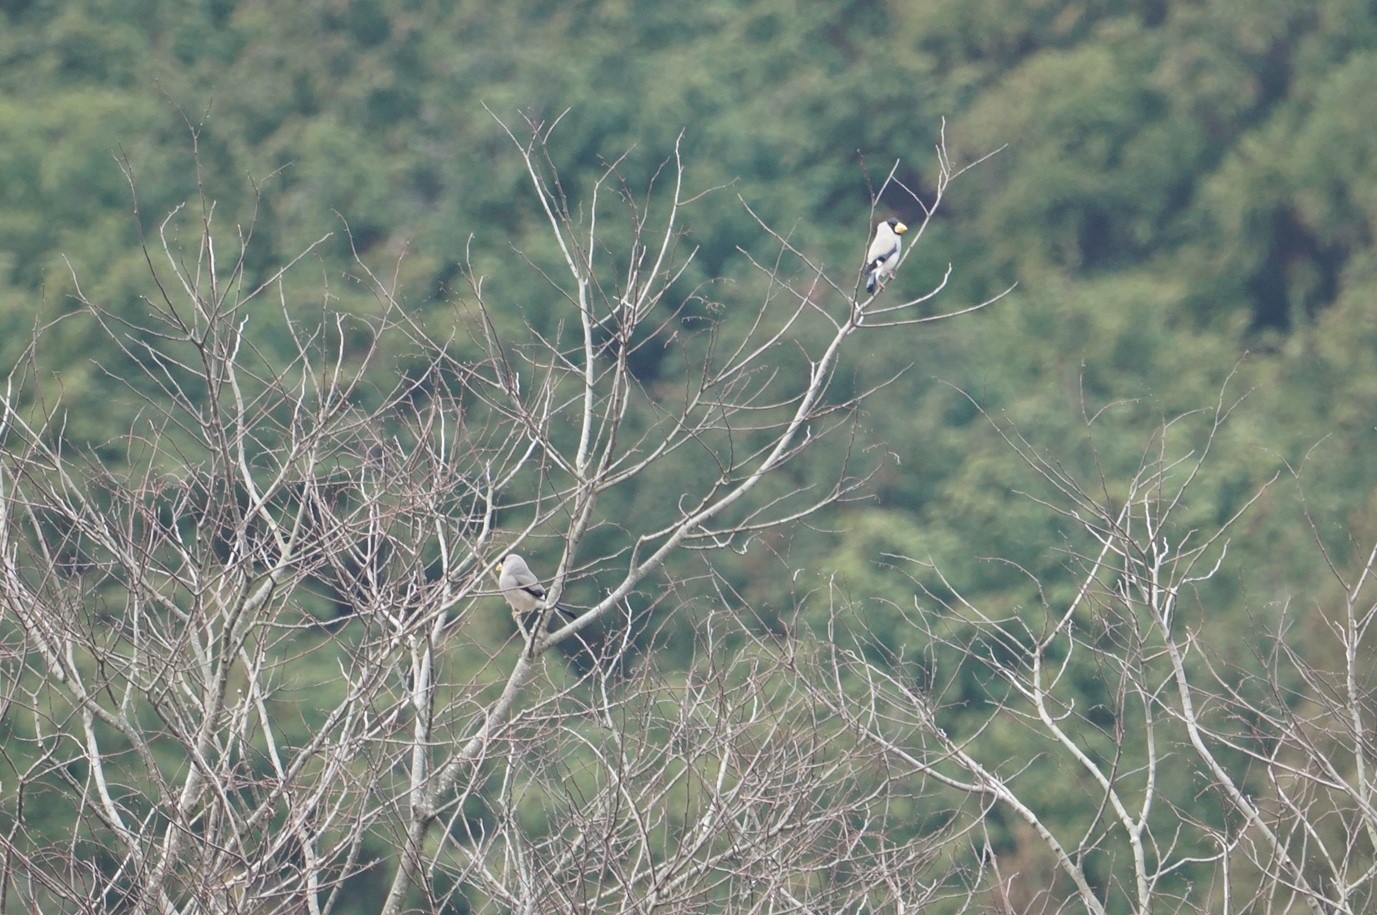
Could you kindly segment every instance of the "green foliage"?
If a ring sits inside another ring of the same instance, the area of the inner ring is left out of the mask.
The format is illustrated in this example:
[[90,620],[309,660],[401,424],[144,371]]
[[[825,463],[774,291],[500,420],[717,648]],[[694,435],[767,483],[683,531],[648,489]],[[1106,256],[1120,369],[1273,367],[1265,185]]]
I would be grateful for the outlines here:
[[[140,241],[159,247],[158,227],[177,205],[203,192],[214,201],[223,257],[251,224],[260,237],[249,275],[261,282],[319,238],[330,236],[291,280],[286,314],[377,309],[353,277],[352,251],[397,281],[418,323],[452,331],[457,358],[477,332],[466,281],[481,279],[494,302],[492,331],[515,348],[531,327],[557,338],[571,308],[565,292],[542,277],[556,269],[522,169],[493,117],[551,125],[571,108],[551,137],[568,201],[584,201],[609,161],[625,153],[626,195],[638,202],[682,130],[690,196],[723,186],[685,208],[695,260],[681,282],[688,299],[676,348],[638,354],[647,396],[633,406],[633,427],[652,428],[655,400],[683,396],[684,367],[712,336],[742,334],[762,282],[740,251],[767,258],[774,247],[735,196],[839,277],[852,276],[869,220],[868,194],[898,157],[900,179],[925,195],[933,179],[932,147],[943,115],[958,164],[1008,143],[1008,148],[953,188],[951,206],[896,279],[895,296],[921,292],[954,261],[952,290],[934,308],[963,306],[1017,280],[1021,288],[992,310],[911,336],[876,333],[842,383],[857,391],[913,366],[860,421],[866,440],[828,445],[870,479],[867,498],[775,549],[794,567],[847,581],[880,645],[897,654],[921,649],[904,618],[926,591],[1031,618],[1067,599],[1068,524],[1036,501],[1051,496],[1009,446],[1010,434],[1113,501],[1165,419],[1214,405],[1223,388],[1243,396],[1191,509],[1206,526],[1230,517],[1281,466],[1298,471],[1318,531],[1304,525],[1292,489],[1269,491],[1231,552],[1233,568],[1199,594],[1220,639],[1283,594],[1327,593],[1311,536],[1345,559],[1376,495],[1377,261],[1377,20],[1363,0],[1226,0],[1097,4],[953,0],[916,4],[817,4],[794,0],[678,4],[607,0],[587,2],[207,3],[31,0],[0,5],[0,356],[15,366],[37,326],[59,321],[36,356],[41,407],[65,406],[71,435],[98,448],[128,428],[153,390],[123,388],[123,360],[74,307],[74,288],[138,322],[152,295]],[[707,479],[715,468],[689,451],[610,511],[652,516],[676,511],[676,479]],[[722,574],[753,607],[784,607],[795,597],[745,555]],[[596,253],[610,290],[623,281],[625,225]],[[266,367],[289,323],[276,302],[258,312]],[[1073,786],[1042,772],[1049,804],[1074,807]],[[1024,752],[1021,734],[999,732],[990,744]],[[172,249],[196,233],[178,219],[169,224]],[[624,205],[609,187],[599,219]],[[124,163],[142,204],[136,220]],[[943,571],[943,582],[897,556]],[[200,179],[188,150],[197,137]]]

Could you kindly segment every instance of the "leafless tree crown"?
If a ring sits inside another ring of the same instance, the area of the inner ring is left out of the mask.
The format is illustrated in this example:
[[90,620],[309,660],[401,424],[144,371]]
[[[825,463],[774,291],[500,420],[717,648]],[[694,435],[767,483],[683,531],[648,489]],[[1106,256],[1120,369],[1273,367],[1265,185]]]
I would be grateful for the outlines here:
[[[166,216],[145,241],[150,294],[136,308],[77,298],[121,358],[106,383],[140,410],[122,437],[84,442],[46,379],[42,328],[0,400],[0,659],[5,737],[0,749],[0,912],[248,913],[358,911],[360,886],[381,887],[370,911],[423,912],[1370,912],[1377,878],[1369,640],[1375,550],[1355,570],[1332,564],[1342,595],[1323,664],[1290,648],[1286,612],[1258,627],[1251,665],[1211,656],[1198,638],[1202,591],[1225,563],[1234,516],[1202,528],[1188,506],[1232,403],[1169,422],[1131,479],[1081,481],[1002,421],[995,428],[1044,483],[1043,506],[1066,520],[1072,587],[1040,588],[1041,603],[1014,613],[981,607],[922,556],[887,558],[913,587],[883,598],[926,652],[923,664],[866,631],[864,612],[836,595],[822,625],[773,630],[744,624],[718,559],[856,493],[865,471],[842,463],[820,489],[795,469],[824,437],[852,435],[856,410],[873,391],[843,397],[834,384],[844,354],[875,331],[915,333],[946,314],[929,307],[946,278],[911,299],[903,270],[880,298],[859,295],[856,263],[830,264],[758,221],[773,256],[740,252],[756,269],[758,304],[709,303],[712,285],[687,288],[695,254],[683,225],[692,202],[677,149],[645,188],[631,189],[614,161],[579,201],[569,198],[547,149],[552,125],[508,131],[543,219],[542,252],[504,252],[504,270],[534,270],[556,308],[526,310],[470,263],[452,323],[440,334],[359,256],[351,281],[372,293],[369,314],[336,310],[328,285],[312,299],[302,282],[314,248],[263,276],[251,269],[252,227],[222,232],[207,196]],[[552,597],[577,605],[572,620],[544,611],[511,622],[490,570],[511,549],[527,555]],[[932,195],[907,238],[911,255],[959,170],[938,146]],[[635,368],[652,348],[672,349],[691,366],[651,391]],[[683,669],[660,664],[653,647],[672,636],[691,645]],[[1039,773],[1074,771],[1075,797],[1048,794]],[[608,502],[635,492],[659,510],[618,514]]]
[[[360,256],[351,281],[372,291],[371,313],[337,311],[330,291],[304,291],[314,246],[266,276],[252,266],[253,225],[223,230],[208,194],[166,216],[144,241],[150,292],[136,307],[97,301],[77,287],[81,313],[119,353],[119,365],[102,365],[113,398],[138,401],[138,417],[117,440],[81,441],[47,379],[42,328],[0,402],[0,595],[4,608],[4,799],[0,909],[51,912],[336,912],[366,877],[387,889],[377,911],[650,911],[845,909],[943,892],[921,876],[942,845],[887,840],[904,780],[889,782],[884,752],[856,744],[795,678],[790,654],[726,648],[730,623],[663,570],[686,550],[712,555],[835,503],[861,483],[846,465],[819,491],[783,473],[827,434],[849,429],[858,399],[837,397],[832,386],[842,353],[870,330],[939,318],[915,300],[856,298],[851,263],[832,272],[764,227],[779,257],[759,267],[762,302],[749,321],[686,320],[703,290],[686,288],[685,178],[677,148],[648,186],[632,193],[614,162],[580,202],[568,198],[546,146],[551,127],[533,123],[510,135],[544,219],[546,250],[531,259],[509,251],[507,268],[543,272],[557,323],[540,327],[472,266],[451,329],[438,336]],[[572,588],[592,597],[569,622],[544,612],[511,625],[489,571],[512,548],[529,555],[555,599]],[[696,669],[672,677],[636,651],[651,610],[696,634]],[[633,363],[642,349],[669,345],[697,360],[668,393],[643,387]],[[659,515],[609,517],[609,492],[668,486]],[[937,199],[955,174],[939,149]],[[828,328],[818,345],[800,345],[803,324]],[[686,463],[705,470],[687,481],[672,472]]]

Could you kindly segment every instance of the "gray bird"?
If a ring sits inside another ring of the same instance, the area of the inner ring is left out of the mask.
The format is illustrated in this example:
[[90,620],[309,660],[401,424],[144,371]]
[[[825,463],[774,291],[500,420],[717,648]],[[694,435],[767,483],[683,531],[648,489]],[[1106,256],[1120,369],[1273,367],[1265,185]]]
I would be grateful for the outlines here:
[[[532,613],[545,607],[548,599],[547,591],[532,572],[523,558],[515,553],[508,553],[497,566],[499,589],[514,613],[522,615]],[[553,608],[569,619],[573,619],[577,614],[565,605],[555,604]]]
[[907,231],[907,226],[893,217],[879,222],[873,240],[868,251],[864,273],[866,279],[865,286],[867,293],[874,293],[878,285],[882,285],[886,278],[893,272],[901,251],[901,235]]

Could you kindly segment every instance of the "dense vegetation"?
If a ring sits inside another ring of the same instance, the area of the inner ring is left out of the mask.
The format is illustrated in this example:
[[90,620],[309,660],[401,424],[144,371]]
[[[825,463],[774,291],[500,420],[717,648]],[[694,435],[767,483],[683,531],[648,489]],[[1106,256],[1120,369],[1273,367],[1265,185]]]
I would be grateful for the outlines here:
[[[1231,517],[1271,477],[1281,475],[1239,526],[1220,574],[1183,606],[1220,650],[1246,655],[1254,621],[1294,611],[1299,652],[1331,611],[1338,589],[1320,548],[1342,573],[1377,535],[1377,308],[1377,7],[1369,0],[1187,0],[858,2],[585,0],[581,2],[162,0],[0,0],[0,364],[9,369],[40,327],[62,318],[37,350],[44,409],[62,404],[70,434],[98,450],[133,422],[139,403],[109,393],[124,357],[76,309],[73,293],[137,314],[150,285],[140,242],[201,185],[223,234],[254,225],[250,279],[264,279],[327,234],[292,278],[303,312],[328,306],[365,315],[377,308],[351,258],[392,273],[416,319],[441,333],[468,295],[466,274],[485,275],[487,296],[510,307],[508,332],[558,329],[566,304],[542,278],[545,224],[498,120],[554,123],[549,146],[573,201],[618,156],[632,194],[655,174],[680,137],[694,202],[685,210],[695,257],[679,286],[696,295],[683,320],[748,321],[765,288],[747,255],[773,256],[754,213],[814,259],[844,273],[859,259],[869,227],[871,194],[898,159],[897,179],[923,196],[931,190],[934,146],[943,133],[958,164],[1007,147],[953,186],[943,212],[892,286],[915,296],[952,264],[952,281],[931,310],[953,310],[1018,284],[997,306],[914,334],[878,336],[843,377],[857,391],[913,366],[872,402],[853,452],[858,471],[874,473],[863,498],[792,534],[754,545],[725,568],[730,590],[762,628],[822,624],[829,608],[804,595],[823,582],[839,582],[889,649],[916,651],[895,608],[956,591],[992,615],[1039,614],[1075,585],[1063,567],[1077,549],[1047,483],[998,432],[1012,429],[1083,487],[1116,499],[1165,419],[1243,398],[1222,427],[1189,509],[1205,528]],[[649,389],[672,392],[687,357],[667,347],[638,353],[636,370]],[[633,493],[607,513],[654,513],[676,498],[664,482]],[[686,666],[694,655],[672,620],[659,631],[665,656]],[[896,193],[878,203],[915,222],[912,202]],[[973,674],[954,686],[976,701],[989,684]],[[995,823],[992,841],[1010,849],[1020,838]],[[1029,756],[1014,732],[986,736]],[[1047,795],[1075,795],[1048,772]],[[1204,441],[1187,430],[1182,450]]]

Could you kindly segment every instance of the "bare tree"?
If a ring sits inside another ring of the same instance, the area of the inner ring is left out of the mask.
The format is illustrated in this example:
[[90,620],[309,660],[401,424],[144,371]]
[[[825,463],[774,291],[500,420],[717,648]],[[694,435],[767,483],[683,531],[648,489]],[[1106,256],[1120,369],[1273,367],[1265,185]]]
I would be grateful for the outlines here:
[[[632,194],[614,161],[580,203],[568,199],[547,149],[552,126],[533,123],[512,144],[525,163],[559,273],[545,276],[564,317],[547,330],[511,319],[521,311],[472,271],[452,335],[437,337],[404,307],[395,285],[357,258],[357,277],[378,303],[372,318],[333,310],[329,289],[308,305],[297,279],[313,249],[264,277],[252,271],[253,226],[222,233],[209,194],[167,216],[144,245],[152,292],[138,309],[77,297],[124,358],[109,382],[142,401],[140,417],[118,440],[83,444],[68,436],[63,409],[42,399],[42,335],[8,383],[0,415],[0,595],[4,608],[4,819],[0,909],[53,912],[312,912],[356,907],[361,875],[386,875],[377,911],[812,911],[909,911],[967,889],[966,864],[943,859],[943,844],[967,827],[941,825],[896,839],[897,808],[928,791],[927,777],[897,777],[888,747],[855,743],[850,714],[835,720],[795,678],[792,653],[727,651],[723,641],[741,627],[663,572],[682,553],[712,557],[760,532],[795,523],[849,495],[863,481],[845,465],[821,491],[798,487],[785,472],[825,436],[849,431],[863,395],[839,398],[832,387],[842,353],[877,327],[893,330],[945,317],[919,311],[937,290],[906,301],[857,297],[857,263],[830,270],[774,233],[779,259],[759,266],[767,294],[749,322],[683,321],[701,290],[682,288],[688,262],[682,210],[690,199],[677,149],[650,186]],[[531,556],[555,599],[576,585],[595,597],[568,623],[543,612],[510,631],[488,570],[513,547]],[[638,653],[638,624],[654,606],[696,635],[697,667],[677,677]],[[671,397],[641,387],[633,356],[650,346],[677,345],[697,360]],[[644,485],[677,487],[658,516],[610,517],[608,493]],[[956,170],[938,148],[936,195],[911,237],[919,240]],[[671,483],[666,471],[688,460],[709,472]],[[803,344],[803,326],[827,328],[818,347]]]
[[[1294,631],[1307,614],[1287,603],[1248,633],[1211,631],[1209,585],[1227,561],[1233,528],[1281,474],[1266,482],[1229,517],[1203,527],[1191,501],[1211,460],[1211,448],[1237,402],[1223,395],[1214,409],[1165,422],[1139,468],[1126,479],[1082,479],[1006,423],[993,421],[1003,439],[1045,483],[1039,504],[1073,523],[1066,566],[1075,587],[1059,587],[1026,571],[1042,599],[1024,612],[996,612],[965,596],[932,562],[916,557],[890,557],[913,576],[914,600],[895,607],[931,649],[919,675],[896,656],[880,664],[866,639],[837,640],[796,671],[811,693],[897,769],[947,786],[946,809],[957,810],[962,800],[981,799],[963,812],[971,827],[988,832],[996,818],[1022,839],[1002,849],[984,848],[983,896],[994,910],[1013,912],[1359,913],[1372,910],[1377,862],[1373,815],[1371,628],[1376,611],[1371,582],[1377,550],[1365,550],[1353,573],[1324,553],[1341,599],[1322,614],[1327,628],[1302,649]],[[1019,755],[993,735],[1017,730]],[[964,692],[960,679],[983,683],[979,697]]]

